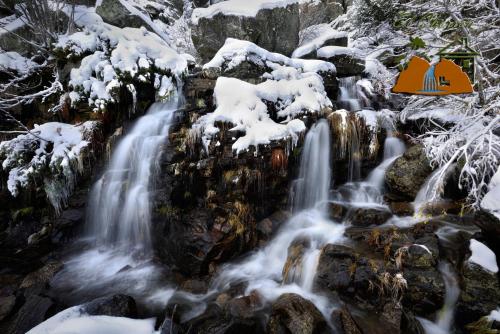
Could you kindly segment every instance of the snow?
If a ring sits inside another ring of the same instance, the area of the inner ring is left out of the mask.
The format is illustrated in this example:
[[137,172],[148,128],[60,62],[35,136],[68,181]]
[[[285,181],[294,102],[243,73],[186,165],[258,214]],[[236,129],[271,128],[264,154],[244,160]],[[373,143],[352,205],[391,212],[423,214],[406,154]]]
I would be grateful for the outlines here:
[[299,58],[312,52],[315,51],[325,44],[325,42],[331,39],[346,37],[348,36],[347,32],[340,31],[333,29],[330,25],[326,24],[319,25],[307,28],[307,34],[311,34],[315,35],[315,37],[302,42],[302,44],[293,52],[292,57],[295,58]]
[[206,8],[197,8],[193,11],[191,19],[193,24],[197,25],[201,18],[211,18],[219,14],[227,16],[234,16],[255,17],[260,10],[265,9],[282,8],[299,2],[299,0],[254,0],[250,1],[246,0],[228,0],[210,6]]
[[325,46],[317,50],[317,55],[319,58],[323,58],[325,59],[337,56],[342,56],[346,55],[351,56],[360,56],[360,50],[355,48],[350,47],[336,46]]
[[481,207],[486,210],[491,212],[493,214],[500,220],[500,166],[497,171],[492,178],[489,183],[488,187],[488,191],[481,201]]
[[21,74],[26,74],[30,72],[34,67],[38,66],[37,64],[29,59],[24,57],[16,52],[11,51],[7,52],[0,53],[0,70],[6,71],[8,70],[17,72]]
[[334,65],[328,62],[319,60],[306,60],[290,58],[278,53],[273,53],[266,50],[249,41],[228,38],[222,48],[216,54],[211,61],[204,65],[204,69],[225,66],[228,70],[233,68],[245,61],[249,61],[261,66],[267,65],[278,64],[295,68],[303,72],[335,72],[336,70]]
[[120,334],[127,332],[137,334],[150,334],[159,333],[154,330],[155,319],[133,319],[122,317],[102,316],[91,316],[85,313],[81,306],[74,306],[55,315],[27,332],[27,334],[99,334],[103,333],[110,334]]
[[[156,34],[148,31],[144,28],[119,28],[103,22],[93,11],[81,9],[81,18],[77,23],[84,25],[84,29],[71,35],[65,35],[60,37],[56,47],[68,53],[68,57],[92,53],[82,59],[80,67],[72,69],[69,84],[75,90],[70,96],[72,103],[76,103],[86,97],[89,105],[94,106],[95,110],[104,109],[109,102],[114,102],[115,89],[134,80],[143,81],[148,79],[152,73],[159,73],[165,76],[173,76],[180,77],[187,69],[187,58],[180,55]],[[158,89],[164,92],[170,87],[159,86]],[[160,78],[160,82],[168,82]]]
[[[96,127],[96,122],[89,121],[77,126],[55,122],[50,122],[35,126],[31,133],[23,134],[11,140],[0,142],[0,160],[2,160],[2,169],[9,172],[7,187],[11,194],[15,197],[19,194],[19,189],[27,187],[40,175],[44,181],[46,194],[57,212],[62,206],[73,184],[75,176],[83,167],[81,152],[90,143],[83,138]],[[58,185],[50,181],[47,175],[51,175],[54,180],[60,178],[66,181],[68,189],[53,189]]]
[[482,267],[488,271],[494,273],[498,273],[498,268],[495,253],[482,243],[474,239],[471,239],[469,249],[471,250],[472,254],[468,261],[476,264]]
[[24,26],[25,25],[25,21],[20,17],[14,14],[15,15],[8,16],[0,19],[0,35],[9,33],[14,31]]
[[490,314],[488,316],[488,320],[493,321],[495,321],[500,322],[500,308],[495,309],[497,310],[492,310]]
[[[300,78],[296,77],[289,80],[268,80],[260,84],[255,85],[233,78],[220,77],[217,81],[214,91],[214,95],[217,107],[214,112],[203,116],[193,125],[193,129],[202,133],[202,137],[205,147],[209,145],[212,137],[220,131],[215,125],[215,121],[231,122],[234,126],[230,131],[244,131],[244,135],[236,140],[232,147],[237,153],[246,150],[251,146],[257,147],[263,144],[269,144],[271,141],[291,137],[295,143],[299,133],[306,129],[304,122],[293,118],[305,112],[319,112],[324,108],[331,106],[331,102],[326,95],[321,79],[316,73],[311,73]],[[264,100],[276,103],[281,102],[277,115],[283,122],[277,123],[271,119]]]

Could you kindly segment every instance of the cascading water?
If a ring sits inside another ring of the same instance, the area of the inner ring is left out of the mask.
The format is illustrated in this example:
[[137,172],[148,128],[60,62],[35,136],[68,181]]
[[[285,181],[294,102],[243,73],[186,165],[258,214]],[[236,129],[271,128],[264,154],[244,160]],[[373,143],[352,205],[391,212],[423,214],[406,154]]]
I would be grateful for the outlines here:
[[331,172],[330,163],[330,131],[329,126],[326,120],[320,120],[310,130],[305,140],[303,152],[301,159],[300,174],[294,185],[294,194],[293,205],[294,211],[298,210],[311,208],[318,203],[323,202],[327,200],[330,187]]
[[361,109],[361,105],[360,100],[358,96],[358,88],[356,84],[357,80],[357,77],[347,77],[339,79],[339,95],[337,99],[337,103],[341,109],[345,109],[349,111],[356,111]]
[[145,115],[138,120],[131,130],[121,141],[114,152],[108,168],[96,183],[91,191],[88,210],[89,239],[93,242],[93,247],[66,261],[64,270],[58,273],[52,283],[55,289],[61,291],[70,290],[73,298],[92,295],[99,296],[105,293],[120,293],[125,292],[143,298],[155,293],[157,287],[165,285],[159,268],[152,262],[151,227],[151,192],[153,188],[154,176],[158,166],[163,147],[167,143],[169,130],[175,111],[179,108],[180,99],[177,94],[169,102],[153,104]]
[[446,292],[445,293],[445,301],[442,309],[438,312],[437,319],[433,322],[423,318],[418,318],[424,328],[426,334],[449,334],[452,326],[455,308],[455,305],[460,295],[460,291],[456,275],[451,268],[451,265],[443,262],[439,264],[439,269],[442,275],[445,285]]
[[[240,263],[226,265],[214,281],[212,285],[212,290],[223,291],[233,283],[247,282],[246,294],[253,290],[257,290],[266,300],[273,300],[279,297],[282,293],[289,292],[297,293],[313,301],[326,316],[331,310],[332,306],[325,297],[314,294],[312,290],[316,269],[321,247],[328,243],[336,243],[343,240],[344,225],[332,222],[326,217],[324,205],[317,205],[328,200],[331,174],[330,165],[330,132],[328,122],[321,120],[311,128],[306,137],[302,153],[299,177],[292,188],[292,199],[296,214],[282,226],[274,239],[264,248],[250,256]],[[287,252],[292,245],[297,245],[302,248],[293,264],[287,263]],[[289,264],[295,267],[289,270],[285,270]]]
[[114,153],[109,167],[101,178],[96,183],[91,193],[89,211],[89,221],[92,233],[99,244],[107,246],[121,246],[131,248],[141,248],[146,252],[151,251],[150,218],[151,205],[150,200],[150,193],[153,177],[163,145],[166,141],[169,129],[174,113],[177,109],[177,100],[166,103],[156,103],[151,106],[147,114],[139,119],[129,134],[120,143]]

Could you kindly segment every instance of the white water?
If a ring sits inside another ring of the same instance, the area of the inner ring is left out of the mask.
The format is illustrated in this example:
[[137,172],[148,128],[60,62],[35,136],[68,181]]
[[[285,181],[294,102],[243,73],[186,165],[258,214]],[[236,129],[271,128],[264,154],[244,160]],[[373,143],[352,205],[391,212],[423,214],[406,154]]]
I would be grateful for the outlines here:
[[359,100],[358,94],[357,87],[356,83],[357,79],[356,77],[347,77],[339,79],[339,95],[337,99],[338,104],[341,109],[345,109],[349,111],[357,111],[361,109],[360,98]]
[[[434,171],[427,179],[420,189],[413,203],[414,208],[416,213],[425,213],[426,206],[433,202],[440,201],[444,188],[443,179],[441,176],[444,166]],[[452,168],[449,169],[452,170]]]
[[176,96],[166,103],[156,103],[151,106],[146,114],[137,121],[128,134],[123,138],[114,152],[108,168],[94,186],[90,195],[87,222],[90,234],[86,241],[90,241],[93,246],[66,261],[64,269],[53,279],[54,289],[61,291],[70,291],[74,298],[124,292],[140,298],[146,298],[155,293],[158,286],[166,286],[160,269],[152,260],[151,221],[151,193],[154,189],[154,180],[162,151],[168,140],[169,129],[175,112],[178,108],[179,98]]
[[365,181],[355,182],[349,182],[342,186],[334,195],[333,200],[341,202],[346,200],[350,205],[370,207],[383,205],[383,194],[385,182],[385,172],[396,159],[405,152],[405,145],[403,141],[396,137],[389,137],[385,139],[384,148],[384,159],[367,177]]
[[[331,172],[330,167],[330,131],[326,120],[320,120],[307,134],[301,159],[300,176],[293,186],[295,196],[293,200],[297,213],[281,227],[274,239],[265,247],[239,263],[226,265],[214,281],[211,290],[222,291],[228,288],[231,284],[241,282],[248,282],[245,295],[256,289],[265,300],[272,301],[285,292],[297,293],[312,301],[325,315],[329,314],[334,306],[324,297],[313,293],[312,290],[321,248],[327,243],[338,243],[344,239],[343,235],[345,228],[344,224],[335,223],[325,217],[325,206],[320,204],[327,201],[330,185]],[[303,255],[291,270],[286,283],[283,275],[283,269],[287,261],[289,247],[295,242],[303,241],[304,246]]]
[[309,131],[306,137],[301,158],[300,171],[299,177],[294,184],[294,190],[293,207],[294,211],[311,208],[320,202],[325,202],[328,198],[328,194],[330,187],[331,172],[330,163],[330,129],[327,121],[323,119],[318,121]]
[[90,195],[89,218],[92,234],[99,244],[107,246],[119,246],[133,248],[142,248],[146,253],[151,251],[150,213],[151,213],[150,193],[155,171],[156,171],[163,144],[167,142],[169,129],[174,113],[177,109],[177,98],[167,103],[156,103],[151,106],[146,114],[137,121],[130,133],[125,136],[115,150],[108,168],[100,179],[95,184]]
[[426,334],[448,334],[451,332],[454,314],[455,305],[459,297],[460,291],[456,275],[452,270],[450,264],[446,263],[440,263],[439,268],[444,280],[446,292],[445,295],[445,301],[443,307],[438,313],[435,323],[423,318],[418,318],[424,328]]

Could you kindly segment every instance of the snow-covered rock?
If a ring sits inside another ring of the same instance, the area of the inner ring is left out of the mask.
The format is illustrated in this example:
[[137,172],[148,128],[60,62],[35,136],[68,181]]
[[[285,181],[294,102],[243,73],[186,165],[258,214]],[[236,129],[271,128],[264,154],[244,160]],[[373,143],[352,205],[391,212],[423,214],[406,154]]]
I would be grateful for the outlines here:
[[486,270],[492,273],[498,273],[498,265],[497,265],[495,253],[484,244],[474,239],[471,238],[469,248],[472,253],[468,261],[471,263],[477,264]]
[[192,39],[200,57],[205,61],[210,60],[224,44],[226,39],[230,37],[253,42],[266,49],[286,55],[290,55],[297,46],[299,41],[299,0],[256,0],[252,1],[242,0],[229,0],[212,5],[206,8],[198,8],[193,11],[192,16],[193,27],[192,32]]
[[365,61],[362,56],[361,51],[356,48],[347,47],[339,46],[325,46],[317,50],[317,54],[318,58],[330,61],[331,62],[336,65],[337,69],[338,76],[344,77],[347,76],[354,76],[363,74],[365,70]]
[[308,27],[324,23],[328,23],[335,19],[344,13],[346,9],[343,4],[344,1],[340,0],[301,0],[300,7],[300,29],[302,30]]
[[36,126],[29,133],[20,135],[14,139],[0,143],[0,158],[2,168],[8,175],[7,188],[15,198],[23,188],[27,188],[43,183],[43,188],[48,199],[58,213],[64,205],[74,186],[77,175],[84,169],[84,151],[89,148],[91,141],[99,129],[99,122],[89,121],[77,126],[63,123],[51,122]]
[[126,86],[134,95],[135,89],[132,82],[153,82],[156,88],[165,95],[173,90],[172,77],[180,76],[187,70],[187,57],[179,54],[174,50],[158,35],[143,28],[119,28],[98,20],[95,22],[91,22],[85,26],[84,30],[68,36],[61,36],[56,46],[70,57],[91,53],[82,59],[80,67],[72,69],[69,85],[74,89],[69,95],[73,103],[86,99],[89,105],[93,106],[97,109],[104,109],[108,103],[116,100],[117,87]]
[[136,334],[152,334],[157,333],[154,328],[155,323],[155,319],[133,319],[122,317],[115,317],[103,315],[88,315],[81,306],[74,306],[57,314],[28,331],[27,334],[55,334],[59,333],[90,334],[98,334],[102,333],[113,334],[128,332]]
[[316,58],[316,50],[325,46],[338,46],[347,47],[348,40],[348,36],[347,32],[339,31],[333,28],[328,24],[321,24],[313,26],[301,31],[300,46],[293,52],[292,57],[297,58]]

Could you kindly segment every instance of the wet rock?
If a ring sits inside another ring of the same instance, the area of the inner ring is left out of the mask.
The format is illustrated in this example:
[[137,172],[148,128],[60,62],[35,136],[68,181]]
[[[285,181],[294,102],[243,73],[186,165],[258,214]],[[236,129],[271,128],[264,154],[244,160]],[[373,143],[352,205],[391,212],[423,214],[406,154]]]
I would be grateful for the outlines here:
[[498,258],[500,255],[500,219],[494,215],[484,210],[481,210],[475,213],[473,221],[475,225],[479,227],[483,233],[488,245],[496,254]]
[[329,202],[328,205],[328,211],[330,219],[338,221],[343,219],[347,213],[348,211],[348,207],[339,203]]
[[328,23],[344,13],[344,7],[341,0],[322,0],[318,1],[305,2],[301,3],[299,8],[300,12],[300,31],[308,27],[324,23]]
[[286,222],[291,216],[290,212],[281,210],[274,213],[270,216],[262,220],[257,224],[256,229],[258,234],[259,240],[269,240],[279,228],[282,224]]
[[336,333],[343,334],[361,334],[363,333],[358,326],[347,308],[344,305],[344,307],[337,309],[333,311],[331,317],[331,321],[336,330],[335,334]]
[[390,193],[389,195],[397,199],[406,200],[414,200],[418,192],[432,171],[427,157],[421,145],[414,145],[407,150],[404,155],[398,158],[388,169],[386,173],[385,180]]
[[143,26],[150,29],[149,24],[144,21],[140,16],[132,14],[122,3],[120,0],[102,0],[101,4],[96,8],[96,13],[103,18],[104,22],[117,26],[121,28],[128,27],[139,28]]
[[348,219],[353,226],[362,227],[367,227],[373,225],[381,225],[387,221],[392,215],[390,211],[381,209],[369,208],[356,208],[349,214]]
[[329,57],[318,57],[318,58],[329,61],[335,65],[337,70],[337,76],[342,77],[361,76],[365,69],[365,61],[361,58],[355,55],[343,54],[341,55],[336,55]]
[[310,244],[308,239],[299,238],[293,241],[288,248],[287,260],[283,268],[282,274],[284,282],[286,283],[299,282],[302,275],[302,268],[303,258],[306,251]]
[[54,276],[58,272],[64,267],[62,262],[55,261],[47,264],[41,268],[36,271],[29,274],[24,278],[19,288],[24,288],[24,289],[32,287],[36,285],[43,286],[47,285]]
[[301,334],[326,333],[328,332],[328,326],[326,321],[320,311],[315,307],[313,303],[296,294],[291,293],[287,293],[282,295],[273,303],[270,317],[267,326],[267,332],[270,334],[282,334],[280,333]]
[[87,303],[83,304],[82,307],[87,314],[92,315],[103,315],[119,317],[133,317],[137,316],[136,304],[134,299],[126,295],[118,294],[116,295],[99,298]]
[[[208,305],[206,311],[202,314],[189,321],[183,325],[186,331],[193,333],[216,333],[220,334],[239,333],[244,334],[261,333],[265,332],[263,322],[258,316],[254,316],[253,310],[245,310],[248,312],[243,312],[240,308],[242,304],[246,304],[246,301],[237,301],[230,307],[222,307],[216,304],[212,304]],[[251,305],[249,302],[247,305]]]
[[408,247],[403,247],[397,250],[395,254],[399,254],[402,258],[402,263],[404,267],[413,268],[430,268],[435,266],[436,262],[431,251],[425,245],[415,244]]
[[207,292],[208,286],[206,282],[201,280],[191,279],[184,281],[181,285],[181,290],[190,292],[194,294],[203,294]]
[[318,264],[315,285],[317,289],[328,291],[346,290],[350,286],[355,270],[356,255],[352,249],[346,246],[329,244],[322,248]]
[[13,295],[8,295],[10,296],[0,297],[0,322],[10,315],[10,314],[14,308],[16,301],[16,297]]
[[7,334],[25,334],[26,332],[42,322],[54,314],[54,310],[55,304],[52,299],[36,295],[30,295],[26,301],[13,318],[7,331]]
[[300,25],[299,18],[299,8],[298,4],[292,4],[285,7],[260,10],[255,17],[246,17],[220,14],[216,15],[211,18],[200,18],[196,24],[192,28],[192,37],[194,45],[203,61],[206,62],[210,60],[222,46],[227,38],[230,37],[253,42],[267,50],[280,53],[286,55],[290,55],[298,45]]
[[461,291],[457,307],[457,320],[462,324],[469,323],[489,314],[493,310],[497,308],[500,300],[500,287],[497,275],[488,271],[473,263],[465,262],[462,269],[462,280]]
[[412,216],[414,213],[414,208],[412,203],[408,202],[391,202],[390,201],[389,206],[391,210],[394,215],[403,216]]
[[441,273],[434,268],[428,268],[424,269],[418,268],[410,268],[408,269],[404,269],[403,273],[408,285],[403,298],[404,305],[411,309],[418,315],[424,316],[432,314],[441,308],[444,302],[445,288],[443,279]]

